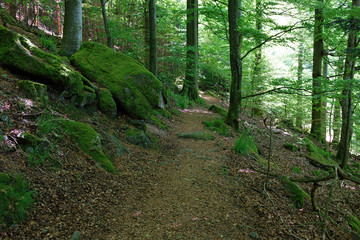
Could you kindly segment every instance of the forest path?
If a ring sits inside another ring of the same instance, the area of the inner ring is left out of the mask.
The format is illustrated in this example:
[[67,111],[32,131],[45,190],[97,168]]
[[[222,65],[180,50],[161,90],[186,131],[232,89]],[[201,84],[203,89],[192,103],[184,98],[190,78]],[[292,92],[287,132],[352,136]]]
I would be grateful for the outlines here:
[[129,199],[120,208],[122,213],[115,225],[111,227],[114,231],[107,235],[105,239],[238,239],[242,239],[244,220],[243,207],[236,196],[234,199],[233,188],[239,188],[239,181],[234,177],[229,176],[226,164],[229,159],[229,152],[232,148],[234,139],[216,135],[215,140],[198,140],[178,138],[177,134],[185,132],[208,131],[201,122],[215,119],[219,116],[199,106],[182,111],[169,125],[169,130],[162,140],[163,144],[159,158],[149,162],[159,167],[150,178],[146,189],[140,190],[136,193],[129,194]]

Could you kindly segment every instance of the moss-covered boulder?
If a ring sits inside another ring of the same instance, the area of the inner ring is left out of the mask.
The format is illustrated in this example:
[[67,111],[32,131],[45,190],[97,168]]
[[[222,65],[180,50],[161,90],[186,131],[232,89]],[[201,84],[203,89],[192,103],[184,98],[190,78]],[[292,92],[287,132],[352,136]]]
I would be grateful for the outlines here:
[[80,149],[82,150],[98,163],[103,168],[111,173],[115,172],[115,169],[111,162],[105,155],[103,152],[101,144],[101,139],[98,133],[90,126],[86,124],[80,122],[64,120],[58,120],[57,122],[61,125],[65,134],[69,135],[72,140],[77,143]]
[[97,82],[102,86],[110,90],[119,107],[131,116],[135,118],[144,119],[148,119],[152,114],[153,108],[164,108],[166,101],[166,92],[162,83],[142,65],[127,55],[115,52],[106,46],[99,43],[91,42],[87,42],[81,45],[80,50],[71,57],[71,62],[89,79]]
[[154,144],[150,137],[143,131],[139,130],[135,128],[129,128],[125,133],[126,137],[125,135],[126,142],[127,141],[132,144],[140,146],[146,148],[150,148],[154,147]]
[[47,86],[43,84],[26,80],[20,80],[22,81],[18,81],[18,86],[20,91],[24,93],[26,97],[36,101],[43,105],[46,105],[48,101]]
[[84,82],[89,83],[87,79],[71,68],[69,64],[67,64],[65,60],[56,55],[45,52],[41,50],[25,37],[10,30],[0,25],[0,63],[11,69],[20,72],[26,73],[28,76],[38,80],[46,84],[52,84],[60,87],[61,89],[66,90],[69,96],[75,98],[82,98],[86,95],[89,95],[87,89],[84,89]]
[[98,106],[101,112],[111,117],[115,117],[117,113],[117,107],[114,99],[111,93],[108,89],[104,88],[102,88],[99,90],[98,97]]

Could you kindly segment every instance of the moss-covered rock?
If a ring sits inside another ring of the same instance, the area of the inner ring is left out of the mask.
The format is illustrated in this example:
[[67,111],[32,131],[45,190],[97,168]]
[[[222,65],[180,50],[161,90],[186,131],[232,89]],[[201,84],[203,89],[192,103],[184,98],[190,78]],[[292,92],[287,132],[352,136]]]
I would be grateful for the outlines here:
[[140,146],[146,148],[150,148],[154,147],[154,144],[150,137],[143,131],[139,130],[135,128],[129,128],[125,133],[126,137],[125,135],[126,142],[127,141],[132,144]]
[[108,89],[104,88],[102,88],[99,90],[98,97],[98,106],[101,112],[111,117],[115,117],[117,113],[117,107],[115,102],[111,93]]
[[90,156],[98,163],[99,163],[101,167],[108,171],[112,173],[115,172],[115,169],[111,162],[105,155],[103,152],[101,144],[101,139],[97,132],[90,126],[86,124],[80,122],[64,120],[58,120],[57,122],[61,125],[65,133],[71,137],[73,141],[77,143],[80,149]]
[[81,97],[84,93],[84,82],[83,84],[84,77],[69,66],[64,59],[56,55],[45,52],[41,50],[33,44],[25,37],[12,31],[0,26],[0,63],[1,63],[11,69],[25,73],[31,77],[35,78],[46,84],[52,84],[58,86],[67,91],[70,96],[77,96]]
[[81,45],[80,50],[71,57],[71,62],[88,78],[99,83],[100,85],[109,89],[120,108],[134,118],[147,119],[152,115],[153,108],[163,108],[166,101],[166,92],[162,83],[142,65],[130,57],[124,54],[118,53],[102,44],[93,42],[87,42]]
[[209,107],[209,111],[220,114],[221,116],[226,117],[227,115],[227,111],[224,109],[216,105],[212,105]]
[[26,97],[39,102],[40,104],[45,105],[48,103],[48,97],[47,90],[47,86],[43,84],[26,80],[20,80],[22,81],[18,81],[18,86],[20,91],[22,91],[25,95]]

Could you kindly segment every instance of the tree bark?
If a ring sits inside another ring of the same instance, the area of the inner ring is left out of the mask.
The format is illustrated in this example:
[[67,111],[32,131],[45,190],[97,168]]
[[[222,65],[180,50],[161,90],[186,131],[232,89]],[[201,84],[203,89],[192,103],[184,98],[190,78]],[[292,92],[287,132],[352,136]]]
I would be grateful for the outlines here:
[[[326,94],[322,94],[322,98],[321,102],[322,106],[321,111],[321,122],[322,122],[321,126],[320,139],[326,140],[327,130],[327,97],[324,95]],[[327,80],[328,78],[328,64],[324,59],[323,64],[323,76],[322,89],[326,89]]]
[[[304,67],[304,43],[300,43],[298,55],[298,59],[297,78],[297,87],[302,88],[303,84],[303,80],[302,78]],[[300,129],[302,129],[303,125],[303,118],[304,120],[303,113],[303,101],[302,96],[298,95],[297,98],[296,117],[295,125]]]
[[228,9],[229,31],[230,54],[231,76],[232,76],[230,90],[230,103],[228,113],[225,122],[233,128],[238,129],[239,127],[238,119],[240,114],[242,94],[241,92],[242,74],[242,61],[240,57],[241,51],[241,47],[242,37],[239,31],[238,26],[238,22],[241,17],[240,4],[239,0],[228,0]]
[[149,65],[149,69],[156,77],[157,75],[157,67],[158,69],[157,62],[157,37],[156,18],[156,0],[149,0],[149,34],[150,32],[149,40],[150,48]]
[[184,84],[182,91],[183,94],[188,96],[191,100],[197,100],[199,96],[198,91],[198,0],[187,0],[187,28],[186,33],[187,43],[186,66],[186,70]]
[[109,26],[108,21],[106,10],[105,0],[100,0],[101,2],[102,13],[104,24],[107,40],[107,45],[109,48],[113,48],[113,44],[111,35]]
[[314,38],[313,57],[313,71],[312,76],[313,80],[312,99],[312,116],[311,133],[319,140],[321,140],[321,134],[322,124],[321,119],[322,115],[321,112],[322,106],[321,86],[322,74],[321,72],[322,68],[323,46],[323,22],[324,22],[322,10],[320,5],[323,3],[323,0],[317,0],[318,4],[315,10]]
[[[353,80],[355,72],[355,65],[357,57],[353,50],[355,49],[358,43],[358,38],[355,32],[353,24],[351,24],[352,28],[350,29],[349,34],[347,46],[347,51],[345,60],[344,75],[343,74],[344,87],[342,91],[342,95],[340,101],[342,112],[342,119],[341,134],[340,141],[338,147],[338,151],[336,157],[340,164],[341,168],[344,168],[347,164],[349,156],[349,152],[351,139],[352,135],[352,121],[353,109],[352,94]],[[352,9],[354,10],[360,7],[360,0],[352,0]],[[351,22],[354,23],[359,17],[358,15],[352,14],[351,18]]]
[[[254,66],[252,80],[251,85],[252,93],[253,95],[254,91],[258,91],[260,86],[261,86],[262,78],[261,76],[262,72],[261,66],[262,56],[262,47],[260,47],[255,50]],[[263,13],[262,0],[256,0],[256,10],[255,8],[256,16],[256,29],[260,34],[263,28],[262,19]],[[252,116],[259,115],[260,112],[261,114],[262,101],[261,97],[256,97],[258,98],[254,98],[250,101],[252,102],[251,107],[251,112]],[[256,46],[260,46],[262,42],[262,38],[257,37],[255,41]]]
[[64,24],[62,44],[62,54],[69,57],[73,54],[78,51],[82,42],[82,0],[65,0],[65,9]]

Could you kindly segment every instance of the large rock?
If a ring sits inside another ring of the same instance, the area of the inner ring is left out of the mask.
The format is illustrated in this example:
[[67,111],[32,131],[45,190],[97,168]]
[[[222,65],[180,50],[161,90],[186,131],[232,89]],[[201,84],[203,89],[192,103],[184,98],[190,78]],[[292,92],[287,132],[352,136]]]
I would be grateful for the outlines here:
[[124,54],[118,53],[102,44],[93,42],[86,42],[81,46],[80,50],[71,57],[71,63],[77,67],[87,78],[98,83],[102,86],[110,90],[114,98],[118,105],[119,109],[125,110],[131,117],[142,119],[147,119],[151,116],[153,108],[164,108],[166,101],[166,92],[162,83],[142,65],[130,57]]
[[88,91],[84,87],[84,82],[89,83],[87,79],[70,67],[61,57],[45,52],[41,50],[33,44],[25,37],[12,31],[0,26],[0,63],[15,71],[24,73],[33,78],[47,84],[52,84],[58,86],[67,91],[68,95],[76,102],[80,104],[85,104],[84,98],[88,98],[88,94],[95,96],[94,92]]

